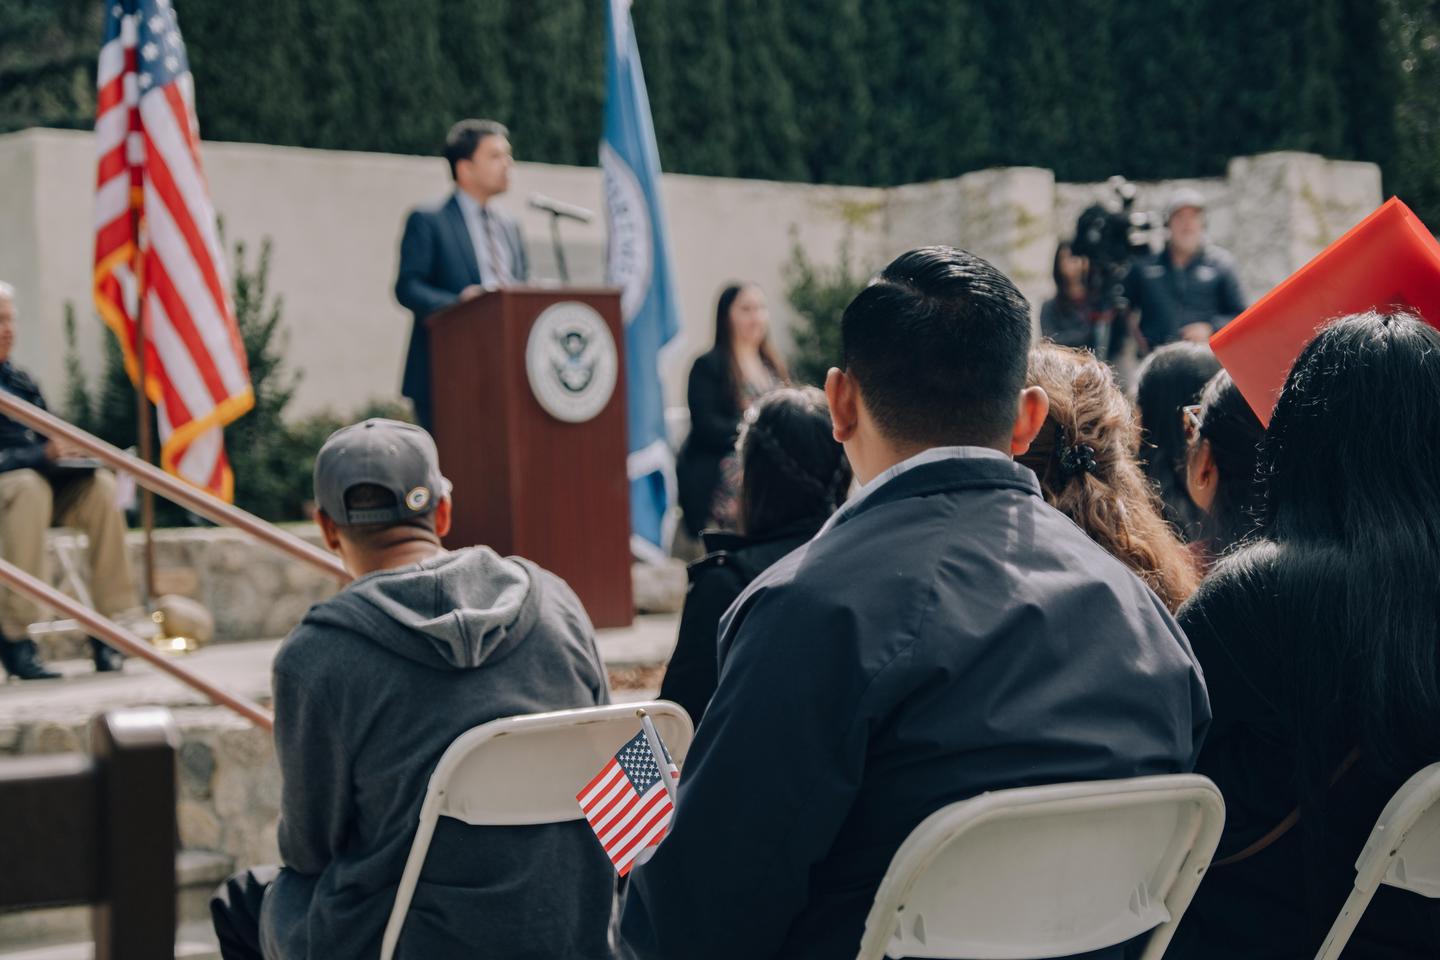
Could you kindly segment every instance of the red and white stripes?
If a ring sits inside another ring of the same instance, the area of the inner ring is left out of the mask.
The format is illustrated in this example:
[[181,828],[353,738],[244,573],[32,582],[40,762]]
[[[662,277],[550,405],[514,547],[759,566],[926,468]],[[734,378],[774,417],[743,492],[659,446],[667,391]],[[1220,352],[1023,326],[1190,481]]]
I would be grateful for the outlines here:
[[118,31],[101,50],[96,134],[99,159],[96,206],[95,294],[98,310],[120,340],[133,379],[139,376],[137,307],[143,324],[146,391],[158,412],[162,467],[227,500],[233,498],[233,480],[224,450],[222,428],[254,405],[244,349],[227,295],[228,283],[212,204],[201,167],[190,73],[185,70],[170,82],[154,83],[137,55],[137,19],[135,13],[123,13]]

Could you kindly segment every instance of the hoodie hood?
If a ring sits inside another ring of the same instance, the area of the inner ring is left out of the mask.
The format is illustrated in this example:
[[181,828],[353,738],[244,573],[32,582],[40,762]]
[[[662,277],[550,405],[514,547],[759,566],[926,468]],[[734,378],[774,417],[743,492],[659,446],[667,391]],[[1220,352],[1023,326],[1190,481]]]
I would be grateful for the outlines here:
[[439,555],[416,565],[372,573],[353,582],[332,600],[313,609],[306,619],[312,623],[350,630],[403,657],[439,670],[469,670],[505,655],[524,640],[538,619],[540,583],[538,568],[521,559],[503,558],[488,547],[474,547]]

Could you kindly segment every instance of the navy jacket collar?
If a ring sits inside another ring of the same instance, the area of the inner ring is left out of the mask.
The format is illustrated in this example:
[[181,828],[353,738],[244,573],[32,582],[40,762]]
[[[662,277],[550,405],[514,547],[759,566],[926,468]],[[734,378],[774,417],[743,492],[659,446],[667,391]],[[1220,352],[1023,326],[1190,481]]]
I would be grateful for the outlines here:
[[1032,470],[1011,460],[985,457],[954,457],[913,468],[885,483],[848,512],[836,520],[836,526],[849,522],[878,506],[909,498],[968,489],[1011,489],[1039,496],[1041,492],[1038,479]]

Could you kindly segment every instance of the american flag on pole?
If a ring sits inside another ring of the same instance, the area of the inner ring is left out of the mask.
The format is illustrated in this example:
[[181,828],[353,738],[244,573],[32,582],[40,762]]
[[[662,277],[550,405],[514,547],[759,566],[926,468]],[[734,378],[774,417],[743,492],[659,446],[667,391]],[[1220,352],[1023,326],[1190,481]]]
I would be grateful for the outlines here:
[[[629,873],[642,851],[657,844],[663,839],[673,816],[673,804],[655,754],[643,730],[624,745],[599,773],[576,797],[582,810],[621,877]],[[678,778],[678,771],[667,755],[664,759],[672,779]]]
[[139,383],[142,368],[137,345],[143,341],[144,390],[158,413],[162,467],[228,501],[233,499],[233,478],[223,444],[223,427],[252,408],[253,398],[246,357],[228,297],[228,285],[213,208],[201,166],[192,77],[171,0],[109,0],[99,61],[96,130],[98,155],[94,296],[98,312],[119,340],[132,381]]

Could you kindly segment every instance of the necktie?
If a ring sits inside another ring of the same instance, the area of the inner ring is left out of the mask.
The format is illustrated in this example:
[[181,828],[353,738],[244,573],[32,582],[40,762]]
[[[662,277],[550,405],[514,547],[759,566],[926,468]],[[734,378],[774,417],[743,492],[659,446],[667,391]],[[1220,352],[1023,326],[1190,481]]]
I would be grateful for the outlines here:
[[513,278],[500,244],[497,239],[497,228],[486,207],[481,207],[482,228],[485,235],[489,256],[490,264],[494,273],[493,277],[487,279],[500,287],[506,287],[513,284]]

